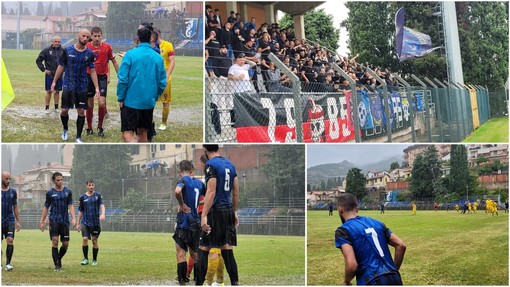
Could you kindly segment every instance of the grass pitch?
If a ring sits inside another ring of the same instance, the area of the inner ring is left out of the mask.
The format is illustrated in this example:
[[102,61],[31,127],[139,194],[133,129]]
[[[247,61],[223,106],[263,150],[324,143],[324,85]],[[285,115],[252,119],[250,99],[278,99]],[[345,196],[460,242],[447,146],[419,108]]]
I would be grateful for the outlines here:
[[[509,285],[509,243],[508,215],[501,211],[498,216],[489,216],[482,211],[475,214],[461,214],[456,212],[437,211],[418,211],[416,216],[412,216],[410,211],[388,211],[382,216],[379,211],[361,211],[359,215],[372,217],[381,221],[406,243],[407,249],[400,271],[404,285]],[[341,251],[334,246],[334,232],[341,223],[337,210],[332,217],[328,217],[328,211],[307,211],[307,285],[341,285],[344,277],[344,260]],[[390,246],[392,253],[394,249]]]
[[478,143],[482,142],[501,143],[509,143],[509,120],[508,116],[504,117],[500,117],[491,119],[482,125],[464,140],[462,142],[469,143]]
[[[15,99],[2,113],[2,142],[62,142],[60,135],[62,131],[62,125],[58,114],[52,113],[48,115],[44,113],[44,74],[37,68],[35,61],[40,51],[36,50],[16,50],[2,49],[2,55],[10,80],[15,92]],[[166,131],[159,131],[153,142],[201,142],[203,138],[203,57],[194,57],[176,56],[176,66],[172,76],[172,102]],[[97,99],[95,103],[93,124],[94,136],[86,136],[84,131],[82,135],[84,141],[100,143],[117,142],[123,142],[120,129],[120,114],[116,94],[117,76],[111,64],[111,80],[108,86],[107,107],[109,118],[104,120],[105,138],[97,137]],[[69,133],[69,141],[73,142],[76,135],[76,110],[70,110]],[[161,123],[162,107],[158,102],[154,111],[154,120],[157,127]],[[53,97],[50,103],[50,110],[53,110]],[[117,60],[120,64],[121,58],[116,55]]]
[[[12,262],[14,268],[13,272],[2,271],[2,285],[167,285],[178,285],[174,279],[176,275],[176,267],[175,244],[172,238],[172,234],[164,233],[142,233],[102,232],[99,241],[98,266],[81,266],[80,263],[83,258],[81,246],[81,235],[76,231],[71,233],[70,247],[62,262],[62,272],[55,272],[51,255],[51,244],[48,233],[37,230],[22,230],[15,235],[14,244],[15,248]],[[238,235],[238,246],[234,250],[239,272],[239,280],[242,285],[304,285],[305,275],[304,236],[272,236]],[[225,269],[225,284],[231,284],[228,275]],[[89,246],[89,259],[92,258],[92,248]],[[194,285],[192,280],[188,285]],[[2,262],[5,264],[5,256]]]

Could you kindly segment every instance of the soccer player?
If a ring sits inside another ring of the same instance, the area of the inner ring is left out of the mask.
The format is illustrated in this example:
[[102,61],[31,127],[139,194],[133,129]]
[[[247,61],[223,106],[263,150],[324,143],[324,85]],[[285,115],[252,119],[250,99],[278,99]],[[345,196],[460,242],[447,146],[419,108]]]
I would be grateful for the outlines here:
[[477,213],[478,201],[475,201],[472,206],[473,212],[474,213],[476,214]]
[[[117,97],[121,111],[121,130],[123,138],[125,142],[148,142],[148,131],[152,129],[153,121],[153,112],[157,99],[161,94],[166,86],[166,75],[163,63],[163,59],[153,51],[150,44],[151,30],[144,26],[137,31],[137,35],[140,42],[136,49],[129,50],[124,56],[118,73]],[[135,139],[135,131],[138,135],[138,139]]]
[[[102,42],[102,30],[98,27],[93,27],[91,31],[92,36],[92,41],[87,43],[87,47],[94,53],[95,59],[95,64],[94,62],[100,92],[98,100],[98,136],[104,137],[103,121],[106,114],[106,106],[107,86],[110,82],[110,78],[109,61],[111,61],[114,67],[116,72],[118,72],[119,66],[115,58],[112,48],[108,43]],[[88,103],[86,113],[87,126],[86,135],[92,135],[93,133],[92,125],[94,104],[95,87],[92,80],[91,81],[90,69],[87,69],[89,82],[88,87]]]
[[[356,197],[349,193],[341,193],[338,197],[338,202],[337,207],[342,224],[335,232],[335,244],[336,248],[340,248],[343,254],[345,262],[345,272],[343,284],[350,285],[355,276],[357,285],[403,285],[399,270],[403,261],[406,248],[406,244],[381,222],[368,217],[358,216],[358,203]],[[394,246],[395,250],[393,260],[388,245]]]
[[203,211],[201,217],[201,226],[202,230],[200,246],[198,254],[197,274],[197,285],[203,285],[207,271],[207,265],[209,250],[214,247],[219,247],[232,285],[238,285],[238,275],[237,264],[234,257],[233,247],[237,245],[237,240],[236,229],[239,224],[239,220],[237,213],[239,198],[239,187],[237,175],[235,167],[231,162],[220,155],[218,145],[203,145],[204,152],[208,159],[205,168],[206,185],[207,189],[205,199]]
[[77,125],[77,130],[76,143],[83,143],[81,136],[85,121],[85,112],[88,100],[87,95],[88,86],[87,73],[87,68],[90,68],[90,76],[95,88],[95,97],[99,98],[99,88],[94,63],[94,54],[86,45],[90,38],[90,32],[86,29],[82,29],[78,34],[77,41],[74,45],[70,45],[65,48],[61,58],[59,60],[57,70],[50,89],[54,91],[56,86],[56,82],[64,73],[61,111],[60,115],[63,126],[62,139],[65,142],[68,138],[68,133],[69,109],[76,107],[78,115],[76,123]]
[[199,229],[200,219],[197,209],[199,202],[199,197],[204,194],[205,190],[204,182],[192,177],[194,170],[193,164],[189,160],[184,160],[179,163],[180,176],[175,189],[175,196],[179,204],[179,210],[177,214],[177,226],[173,238],[176,244],[177,264],[177,269],[178,281],[180,285],[184,285],[187,281],[187,271],[186,254],[188,247],[192,259],[196,262],[196,255],[198,251],[200,227]]
[[79,210],[76,229],[80,231],[81,229],[83,243],[82,248],[84,259],[81,263],[81,265],[88,265],[89,262],[88,257],[88,251],[89,249],[88,240],[92,239],[93,245],[93,255],[92,266],[97,266],[97,257],[99,249],[98,243],[98,239],[101,232],[100,222],[105,220],[105,208],[101,194],[95,191],[95,184],[93,178],[86,181],[87,192],[80,196],[79,203]]
[[333,215],[333,206],[332,202],[329,202],[328,205],[328,211],[329,211],[328,215],[331,216]]
[[[54,36],[51,41],[51,45],[42,50],[36,60],[36,64],[41,71],[45,73],[45,89],[46,93],[45,98],[45,113],[50,114],[49,107],[52,93],[51,89],[51,85],[57,69],[58,65],[58,59],[60,59],[62,55],[64,50],[61,46],[61,38],[58,36]],[[58,109],[60,94],[61,89],[62,91],[62,79],[58,79],[57,83],[53,92],[54,98],[54,102],[55,112],[59,112]]]
[[417,210],[416,203],[415,202],[412,202],[412,215],[416,215],[416,208]]
[[436,213],[438,209],[438,203],[436,202],[434,202],[434,209]]
[[[52,256],[55,267],[54,271],[59,272],[62,266],[62,259],[66,253],[69,245],[70,236],[69,235],[69,213],[71,216],[71,226],[76,227],[75,212],[72,199],[72,191],[66,187],[63,186],[63,176],[59,171],[52,174],[52,180],[55,186],[46,193],[46,199],[39,223],[40,231],[44,233],[45,227],[44,221],[49,211],[49,233],[52,244]],[[62,243],[60,250],[58,248],[59,235]]]
[[18,231],[21,229],[21,222],[19,213],[19,209],[17,203],[17,194],[16,190],[10,187],[10,173],[6,171],[2,171],[2,191],[1,195],[2,209],[2,242],[5,237],[7,243],[6,252],[6,271],[12,271],[13,267],[11,261],[13,255],[14,247],[13,243],[15,234],[15,230]]
[[167,126],[166,125],[168,118],[170,108],[170,104],[172,99],[171,84],[171,76],[175,66],[175,52],[173,46],[170,42],[166,41],[161,38],[161,30],[157,28],[153,30],[158,34],[158,38],[157,42],[163,58],[166,72],[167,84],[164,91],[159,98],[158,101],[162,102],[163,107],[162,116],[162,122],[158,129],[162,130],[166,130]]

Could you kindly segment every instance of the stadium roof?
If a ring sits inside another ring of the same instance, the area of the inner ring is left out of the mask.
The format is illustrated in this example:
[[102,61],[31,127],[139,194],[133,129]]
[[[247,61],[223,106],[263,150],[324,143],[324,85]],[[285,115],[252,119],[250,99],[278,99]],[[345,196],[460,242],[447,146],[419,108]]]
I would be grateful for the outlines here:
[[260,1],[254,1],[253,3],[265,6],[266,5],[274,4],[275,11],[278,10],[282,11],[293,16],[296,15],[301,15],[308,11],[313,9],[325,3],[325,1],[320,1],[298,2],[294,2],[272,1],[264,2]]

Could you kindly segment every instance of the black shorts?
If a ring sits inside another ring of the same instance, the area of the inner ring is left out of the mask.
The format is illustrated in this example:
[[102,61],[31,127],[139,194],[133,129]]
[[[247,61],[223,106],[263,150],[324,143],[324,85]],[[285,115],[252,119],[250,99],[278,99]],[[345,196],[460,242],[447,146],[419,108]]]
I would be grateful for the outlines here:
[[65,109],[72,109],[74,108],[87,109],[87,92],[77,93],[68,90],[64,90],[62,94],[62,100],[61,107]]
[[82,238],[85,237],[89,238],[87,239],[92,239],[92,237],[98,238],[101,232],[101,227],[99,226],[88,226],[84,224],[81,225],[81,230]]
[[398,286],[403,285],[403,284],[400,273],[397,271],[391,271],[393,272],[386,273],[378,276],[374,278],[367,283],[367,285],[389,285]]
[[15,223],[7,223],[6,225],[2,224],[2,240],[7,238],[10,237],[14,239],[15,233]]
[[[104,75],[97,75],[100,94],[100,96],[105,97],[106,97],[107,93],[107,76],[106,74]],[[88,98],[94,97],[95,95],[95,87],[93,83],[90,75],[88,75]]]
[[232,208],[228,209],[223,209],[213,210],[208,214],[207,219],[208,225],[211,226],[211,231],[208,235],[206,232],[201,231],[200,242],[200,246],[212,248],[220,248],[225,245],[228,244],[232,246],[237,246],[237,239],[235,223],[235,214]]
[[189,249],[195,252],[199,252],[198,251],[200,232],[198,228],[193,230],[189,230],[178,228],[177,228],[174,233],[173,238],[176,243],[179,247],[187,252],[189,246]]
[[50,220],[49,228],[50,240],[52,240],[52,237],[59,236],[60,236],[60,241],[65,242],[63,241],[68,241],[70,240],[69,231],[69,223],[58,223],[51,221]]
[[153,109],[144,110],[131,108],[124,105],[121,109],[121,132],[132,131],[136,132],[138,128],[142,128],[148,131],[152,128],[153,118]]

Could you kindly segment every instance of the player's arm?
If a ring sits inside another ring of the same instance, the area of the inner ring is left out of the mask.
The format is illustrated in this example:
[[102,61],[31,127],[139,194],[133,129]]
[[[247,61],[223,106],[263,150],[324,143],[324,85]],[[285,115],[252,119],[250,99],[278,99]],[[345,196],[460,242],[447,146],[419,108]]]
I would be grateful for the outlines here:
[[19,209],[18,205],[17,204],[13,206],[13,210],[15,215],[16,221],[16,229],[18,232],[21,228],[21,223]]
[[72,220],[71,223],[73,227],[76,227],[76,223],[75,212],[74,206],[71,204],[68,205],[68,210],[71,215]]
[[41,217],[39,223],[40,230],[43,232],[45,228],[44,223],[44,221],[46,217],[48,212],[48,208],[46,207],[44,207],[42,211]]
[[117,73],[118,73],[119,67],[119,65],[115,58],[112,58],[111,61],[113,65],[116,72]]
[[46,48],[41,51],[36,60],[36,64],[41,71],[41,72],[45,72],[47,75],[49,71],[51,75],[51,73],[48,69],[47,71],[46,68],[43,63],[44,60],[45,62],[46,56],[46,50],[47,50]]
[[239,186],[238,179],[237,175],[234,179],[233,186],[233,190],[232,199],[233,207],[235,215],[235,225],[236,227],[239,226],[239,220],[237,212],[238,211],[239,195]]
[[[77,220],[75,227],[79,232],[80,230],[81,221],[83,214],[81,208],[80,208],[78,213]],[[80,203],[81,205],[81,202]]]
[[208,232],[210,232],[211,228],[207,223],[207,216],[211,208],[216,194],[216,190],[217,180],[216,178],[210,178],[207,182],[207,191],[205,196],[204,207],[202,212],[201,221],[202,230]]
[[105,214],[106,210],[104,204],[102,204],[100,205],[101,213],[100,218],[99,216],[100,221],[104,221],[105,219]]
[[358,266],[353,248],[350,244],[344,244],[340,246],[344,257],[345,268],[344,283],[346,285],[352,285],[351,281],[354,279]]
[[90,71],[90,75],[93,83],[95,87],[95,94],[94,98],[98,99],[100,94],[99,90],[97,74],[95,70],[95,68],[91,68]]
[[191,211],[191,210],[184,202],[183,198],[182,189],[185,186],[181,183],[179,181],[175,189],[175,196],[179,204],[179,211],[185,212],[186,213],[190,213]]
[[59,64],[56,71],[55,75],[54,75],[50,90],[53,91],[56,85],[56,83],[58,80],[62,75],[64,70],[64,66]]
[[389,238],[389,244],[395,248],[394,261],[397,268],[397,270],[399,270],[404,258],[406,247],[405,243],[393,233],[392,233]]
[[169,61],[169,66],[167,71],[166,72],[167,82],[169,82],[171,78],[172,73],[175,67],[175,57],[174,53],[169,53],[168,59]]

